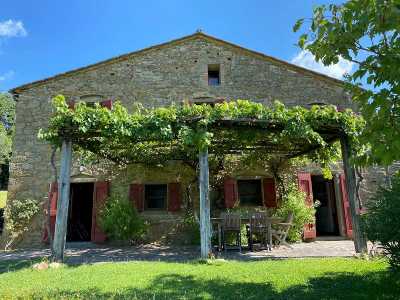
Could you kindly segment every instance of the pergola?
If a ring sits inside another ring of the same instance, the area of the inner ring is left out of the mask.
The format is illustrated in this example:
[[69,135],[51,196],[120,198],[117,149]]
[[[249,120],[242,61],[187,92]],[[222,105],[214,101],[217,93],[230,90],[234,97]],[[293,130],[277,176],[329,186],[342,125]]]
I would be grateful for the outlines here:
[[[205,107],[193,109],[171,108],[174,113],[173,118],[167,114],[165,109],[152,110],[131,117],[117,104],[111,111],[100,107],[90,108],[80,104],[72,111],[63,101],[59,101],[59,108],[43,138],[53,143],[61,143],[61,168],[59,178],[59,200],[57,204],[57,212],[53,248],[56,260],[62,261],[64,256],[70,188],[70,175],[73,146],[90,151],[101,157],[123,164],[142,163],[151,157],[160,160],[166,159],[183,160],[198,159],[199,171],[201,258],[207,258],[211,250],[211,233],[209,187],[209,153],[217,155],[230,154],[240,154],[252,151],[264,151],[285,159],[289,159],[317,152],[333,146],[335,142],[340,141],[347,189],[350,206],[355,248],[357,252],[366,252],[366,240],[360,229],[359,217],[357,213],[356,180],[355,170],[351,160],[352,150],[352,139],[344,125],[348,123],[349,112],[344,115],[331,107],[316,108],[312,113],[302,108],[286,109],[289,118],[275,117],[276,109],[261,108],[259,104],[246,103],[253,111],[233,114],[232,110],[240,108],[243,103],[233,104],[224,104],[226,111],[221,113],[222,108]],[[187,146],[182,140],[183,132],[190,132],[189,136],[194,139]],[[136,152],[151,148],[152,152],[148,155]],[[92,116],[96,121],[89,122],[84,119]],[[290,129],[297,134],[287,134]],[[121,119],[115,117],[122,114]]]

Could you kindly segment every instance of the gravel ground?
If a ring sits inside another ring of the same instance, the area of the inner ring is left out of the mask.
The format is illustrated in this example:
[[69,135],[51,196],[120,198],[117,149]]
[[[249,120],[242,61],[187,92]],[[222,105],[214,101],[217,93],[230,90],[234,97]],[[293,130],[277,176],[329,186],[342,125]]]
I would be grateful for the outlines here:
[[[198,258],[200,253],[200,247],[176,246],[163,246],[151,244],[141,246],[119,247],[103,245],[101,246],[90,243],[69,243],[66,250],[67,263],[71,264],[94,263],[102,262],[142,260],[153,261],[186,261]],[[244,250],[240,253],[236,250],[231,250],[226,253],[216,253],[217,257],[229,259],[246,260],[274,259],[291,258],[324,257],[351,257],[355,254],[353,241],[347,240],[331,240],[319,240],[309,243],[297,243],[292,245],[293,248],[283,247],[275,248],[271,251],[262,250],[251,252]],[[48,249],[28,249],[30,250],[0,251],[0,260],[30,260],[48,256],[50,253]]]

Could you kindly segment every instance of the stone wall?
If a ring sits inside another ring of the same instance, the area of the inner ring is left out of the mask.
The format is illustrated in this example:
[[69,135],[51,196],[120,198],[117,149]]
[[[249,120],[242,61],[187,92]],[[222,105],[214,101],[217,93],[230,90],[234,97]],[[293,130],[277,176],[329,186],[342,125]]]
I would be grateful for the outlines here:
[[[302,105],[307,106],[313,103],[328,103],[336,105],[340,108],[351,107],[349,98],[338,83],[305,71],[297,71],[282,64],[233,46],[200,35],[136,53],[124,58],[111,61],[49,80],[26,89],[19,93],[17,100],[16,131],[13,147],[13,155],[10,166],[9,201],[17,198],[22,199],[27,197],[43,200],[47,195],[49,182],[53,180],[50,165],[51,147],[37,138],[38,129],[46,126],[52,112],[51,99],[58,94],[64,94],[69,100],[82,101],[99,101],[107,99],[120,100],[128,109],[139,102],[148,107],[167,105],[173,102],[178,103],[185,101],[214,98],[235,99],[248,99],[268,105],[277,99],[288,105]],[[221,86],[208,86],[207,75],[209,64],[220,64],[221,76]],[[42,217],[38,217],[33,226],[34,230],[30,231],[23,241],[30,245],[40,244]]]

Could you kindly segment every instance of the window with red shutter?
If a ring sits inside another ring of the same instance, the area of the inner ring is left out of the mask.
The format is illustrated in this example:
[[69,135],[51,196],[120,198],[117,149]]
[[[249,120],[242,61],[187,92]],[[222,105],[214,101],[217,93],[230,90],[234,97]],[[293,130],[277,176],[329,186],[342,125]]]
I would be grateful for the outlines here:
[[263,204],[262,195],[261,180],[257,179],[251,179],[247,180],[237,180],[237,190],[238,198],[240,206],[262,206]]
[[75,106],[75,101],[74,100],[70,100],[69,102],[68,100],[68,108],[74,110]]
[[180,210],[181,206],[181,192],[180,183],[169,183],[168,186],[168,211],[170,211],[175,212]]
[[277,206],[277,200],[276,193],[275,182],[274,178],[264,178],[263,181],[263,191],[264,201],[264,205],[269,208],[276,208]]
[[113,101],[110,99],[102,101],[101,100],[100,105],[103,107],[105,107],[111,110],[112,109]]
[[129,198],[132,203],[137,210],[138,212],[142,212],[144,208],[144,185],[142,184],[131,184],[130,187],[129,194]]
[[168,189],[167,184],[146,184],[144,187],[144,210],[166,210],[167,208]]
[[232,178],[226,178],[224,184],[224,195],[225,207],[228,208],[233,208],[235,205],[237,201],[237,193],[236,180]]

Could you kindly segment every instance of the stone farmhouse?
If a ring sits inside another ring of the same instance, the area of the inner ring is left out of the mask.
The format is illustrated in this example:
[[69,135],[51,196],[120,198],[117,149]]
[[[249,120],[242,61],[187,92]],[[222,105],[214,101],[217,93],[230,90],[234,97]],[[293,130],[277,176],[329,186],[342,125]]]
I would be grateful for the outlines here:
[[[37,138],[38,130],[45,127],[52,113],[51,99],[61,93],[70,101],[98,102],[106,106],[111,106],[113,101],[118,100],[129,109],[139,102],[146,107],[163,106],[184,101],[195,103],[211,103],[241,99],[246,99],[269,105],[275,100],[279,100],[289,106],[299,105],[309,107],[314,104],[333,104],[339,109],[355,108],[343,88],[343,82],[266,55],[227,42],[200,32],[191,35],[64,73],[15,88],[11,92],[17,102],[16,131],[10,168],[9,200],[30,198],[42,201],[49,197],[52,204],[51,216],[54,223],[56,212],[57,189],[50,164],[51,147]],[[67,241],[84,241],[103,242],[106,238],[98,226],[97,205],[110,194],[119,193],[130,199],[140,212],[153,226],[148,240],[164,237],[183,217],[183,208],[189,196],[184,191],[197,175],[189,168],[186,176],[178,176],[176,170],[180,167],[180,175],[185,166],[173,163],[160,167],[130,166],[125,169],[107,169],[107,165],[100,165],[94,168],[82,165],[75,156],[71,180],[71,194],[68,224]],[[346,191],[341,168],[336,169],[332,180],[323,179],[319,167],[306,167],[299,175],[299,184],[322,203],[316,215],[316,223],[305,230],[305,237],[312,238],[321,235],[329,235],[351,237],[352,231]],[[219,199],[227,208],[237,201],[242,206],[276,206],[276,193],[274,180],[269,172],[264,170],[237,171],[224,181]],[[20,245],[38,246],[43,243],[45,223],[44,213],[40,213],[35,219],[29,232],[24,237]],[[368,188],[380,175],[374,172],[368,175],[361,192],[363,198],[368,196]]]

